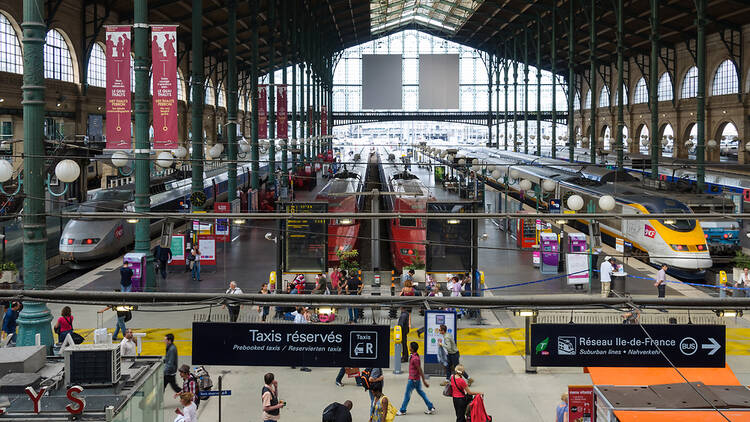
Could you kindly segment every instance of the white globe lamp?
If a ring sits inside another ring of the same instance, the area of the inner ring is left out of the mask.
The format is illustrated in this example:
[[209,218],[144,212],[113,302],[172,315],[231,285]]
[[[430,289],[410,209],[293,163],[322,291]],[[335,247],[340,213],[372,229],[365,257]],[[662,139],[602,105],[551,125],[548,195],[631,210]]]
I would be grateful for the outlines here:
[[178,148],[173,151],[173,155],[177,158],[180,159],[186,157],[187,153],[187,149],[183,146],[179,146]]
[[511,169],[510,172],[510,177],[513,179],[518,179],[518,178],[520,175],[519,171],[515,169]]
[[492,170],[491,177],[497,180],[498,179],[501,177],[501,172],[497,169],[493,171]]
[[615,200],[612,196],[608,195],[603,195],[605,196],[600,197],[598,203],[600,208],[605,211],[610,211],[614,209],[615,205]]
[[171,167],[171,166],[173,162],[174,158],[171,152],[167,151],[161,151],[157,156],[156,164],[160,167],[165,169]]
[[111,159],[112,164],[116,167],[120,168],[125,166],[129,163],[129,158],[128,154],[122,151],[117,151],[112,154]]
[[458,164],[462,166],[466,164],[466,160],[462,158],[458,160]]
[[583,198],[580,196],[576,194],[570,196],[567,200],[567,204],[568,208],[574,211],[578,211],[583,208],[584,202]]
[[526,179],[524,179],[519,183],[519,187],[521,191],[527,191],[531,189],[532,187],[532,182]]
[[555,190],[556,184],[553,180],[549,179],[545,179],[542,183],[542,189],[547,192],[551,192]]
[[4,183],[11,179],[13,174],[12,164],[6,160],[0,160],[0,183]]
[[70,183],[74,181],[79,178],[80,172],[80,167],[74,160],[66,159],[61,161],[56,165],[55,170],[55,174],[59,180],[65,183]]

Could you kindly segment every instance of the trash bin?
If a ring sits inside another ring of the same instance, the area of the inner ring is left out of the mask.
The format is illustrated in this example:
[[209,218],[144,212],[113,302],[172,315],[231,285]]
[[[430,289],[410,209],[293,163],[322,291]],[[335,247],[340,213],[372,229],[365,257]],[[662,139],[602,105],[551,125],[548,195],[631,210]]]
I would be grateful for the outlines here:
[[625,295],[627,292],[626,283],[627,273],[623,272],[611,273],[611,292],[615,293],[619,295]]

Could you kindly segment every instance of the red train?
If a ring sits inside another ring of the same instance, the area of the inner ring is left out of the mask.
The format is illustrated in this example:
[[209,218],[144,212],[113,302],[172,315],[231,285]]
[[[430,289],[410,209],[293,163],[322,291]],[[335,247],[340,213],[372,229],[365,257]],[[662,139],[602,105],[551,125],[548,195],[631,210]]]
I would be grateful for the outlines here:
[[[432,199],[428,189],[418,177],[406,169],[408,165],[398,165],[397,158],[390,154],[387,161],[381,167],[381,184],[389,193],[385,198],[386,208],[388,212],[409,213],[426,213],[426,205],[428,200]],[[389,220],[390,246],[393,265],[399,271],[417,259],[424,262],[426,254],[426,221],[418,218],[403,217]]]
[[[357,194],[361,192],[364,186],[364,179],[366,167],[363,163],[339,167],[329,181],[321,190],[316,200],[328,202],[328,212],[333,213],[355,213],[359,211],[363,203],[363,197]],[[336,219],[328,222],[328,266],[335,266],[340,262],[336,251],[349,251],[356,249],[360,226],[359,220],[349,218]]]

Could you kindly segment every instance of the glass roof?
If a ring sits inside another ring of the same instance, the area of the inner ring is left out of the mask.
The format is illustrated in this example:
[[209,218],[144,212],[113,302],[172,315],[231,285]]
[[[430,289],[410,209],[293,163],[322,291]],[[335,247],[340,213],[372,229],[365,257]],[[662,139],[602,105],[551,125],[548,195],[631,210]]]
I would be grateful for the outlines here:
[[370,0],[371,33],[376,34],[388,31],[411,24],[416,23],[445,32],[455,33],[484,1],[482,0]]

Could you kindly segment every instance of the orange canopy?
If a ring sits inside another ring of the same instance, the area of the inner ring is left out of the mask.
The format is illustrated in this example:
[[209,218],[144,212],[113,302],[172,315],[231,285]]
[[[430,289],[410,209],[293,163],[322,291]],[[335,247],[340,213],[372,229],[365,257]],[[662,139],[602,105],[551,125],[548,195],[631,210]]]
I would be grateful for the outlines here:
[[[680,383],[686,382],[674,368],[656,368],[634,367],[629,368],[611,367],[587,367],[583,370],[589,373],[594,385],[601,385],[629,386],[636,385],[650,385]],[[690,382],[701,382],[706,385],[741,385],[734,373],[729,367],[725,366],[724,368],[679,368],[680,373]]]

